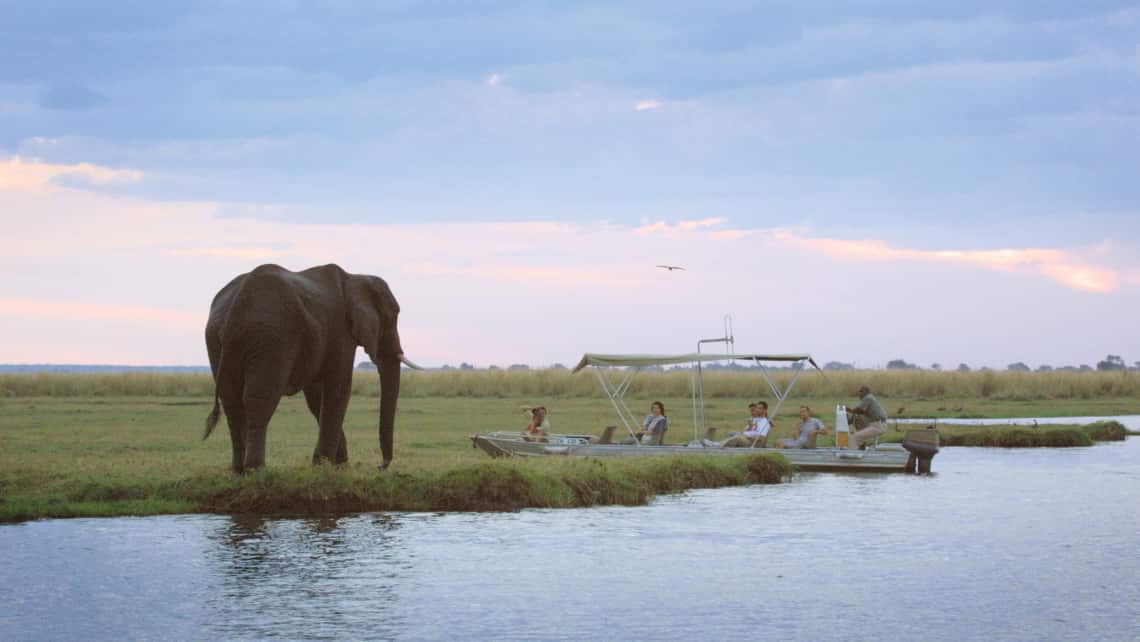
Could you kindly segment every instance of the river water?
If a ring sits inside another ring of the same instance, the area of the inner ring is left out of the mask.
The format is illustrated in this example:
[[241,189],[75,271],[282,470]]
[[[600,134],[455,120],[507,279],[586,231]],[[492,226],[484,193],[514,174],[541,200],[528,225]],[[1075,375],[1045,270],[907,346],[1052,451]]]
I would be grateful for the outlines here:
[[804,474],[783,485],[707,490],[660,498],[647,507],[541,510],[502,514],[368,514],[333,519],[273,519],[199,515],[144,518],[49,520],[0,527],[0,638],[62,640],[316,638],[341,639],[717,639],[1136,640],[1139,634],[1140,438],[1088,448],[1017,450],[949,448],[935,457],[935,475]]

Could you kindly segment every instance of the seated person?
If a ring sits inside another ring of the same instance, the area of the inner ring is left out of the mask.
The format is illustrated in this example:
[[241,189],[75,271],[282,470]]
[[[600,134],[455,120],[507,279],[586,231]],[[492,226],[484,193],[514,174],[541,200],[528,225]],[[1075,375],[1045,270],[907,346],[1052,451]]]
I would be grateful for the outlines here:
[[809,407],[805,405],[801,405],[799,411],[799,421],[796,432],[797,436],[795,439],[781,439],[777,444],[779,448],[806,448],[812,435],[826,432],[826,427],[820,420],[811,416],[811,412]]
[[743,433],[732,436],[721,445],[725,447],[766,447],[767,436],[772,428],[772,422],[767,418],[768,405],[764,400],[749,405],[751,415]]
[[645,417],[642,428],[634,433],[634,437],[625,440],[624,444],[634,444],[636,439],[644,443],[652,443],[655,437],[659,434],[663,434],[668,428],[669,422],[662,402],[655,401],[651,403],[650,413]]
[[523,413],[529,420],[528,426],[524,429],[523,438],[527,441],[547,442],[550,429],[550,422],[548,418],[548,412],[545,406],[522,406]]

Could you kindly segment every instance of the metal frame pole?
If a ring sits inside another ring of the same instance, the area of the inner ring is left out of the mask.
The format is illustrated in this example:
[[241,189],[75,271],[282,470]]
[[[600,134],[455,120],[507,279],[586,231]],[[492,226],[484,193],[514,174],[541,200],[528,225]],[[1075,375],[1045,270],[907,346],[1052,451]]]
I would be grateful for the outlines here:
[[625,402],[623,396],[638,369],[634,368],[628,373],[621,383],[615,386],[606,377],[603,372],[603,367],[595,367],[595,371],[599,381],[624,427],[639,447],[641,445],[632,426],[637,422],[635,418]]
[[693,414],[693,439],[697,440],[698,428],[697,399],[697,374],[695,370],[690,370],[691,384],[691,399]]
[[[694,440],[698,438],[698,429],[704,429],[707,424],[707,415],[704,402],[703,389],[703,372],[701,356],[701,344],[718,342],[725,343],[728,348],[728,354],[733,355],[735,350],[732,319],[731,315],[725,315],[723,319],[724,336],[719,338],[705,339],[698,340],[697,347],[696,381],[694,387]],[[699,427],[697,410],[699,404]]]
[[794,366],[795,372],[792,377],[787,386],[781,389],[775,385],[770,376],[767,367],[762,363],[758,361],[755,363],[760,367],[763,377],[773,394],[777,398],[777,402],[771,412],[769,418],[773,419],[776,417],[783,402],[789,395],[798,379],[802,374],[804,370],[803,365],[803,360],[795,362]]

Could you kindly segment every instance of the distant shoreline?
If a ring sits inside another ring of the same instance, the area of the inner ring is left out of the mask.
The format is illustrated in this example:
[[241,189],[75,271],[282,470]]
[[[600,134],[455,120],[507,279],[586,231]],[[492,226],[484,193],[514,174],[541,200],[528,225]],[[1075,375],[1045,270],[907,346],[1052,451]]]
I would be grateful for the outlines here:
[[0,364],[0,374],[25,374],[48,373],[71,374],[100,373],[118,373],[141,372],[178,374],[201,373],[209,373],[211,368],[207,365],[179,366],[149,366],[100,364],[99,365],[63,364]]

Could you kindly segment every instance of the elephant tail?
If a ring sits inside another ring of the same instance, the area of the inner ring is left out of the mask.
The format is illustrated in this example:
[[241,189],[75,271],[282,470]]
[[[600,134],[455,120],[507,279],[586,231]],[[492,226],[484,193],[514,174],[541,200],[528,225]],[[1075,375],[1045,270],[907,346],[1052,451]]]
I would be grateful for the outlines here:
[[219,400],[216,390],[215,392],[214,403],[213,408],[206,420],[205,424],[205,428],[202,439],[205,440],[211,435],[219,420],[220,414],[220,407]]
[[214,404],[212,409],[205,422],[205,429],[202,438],[203,441],[209,437],[215,428],[220,418],[220,414],[219,389],[223,380],[222,375],[222,367],[223,359],[220,356],[217,370],[215,374],[215,387]]

